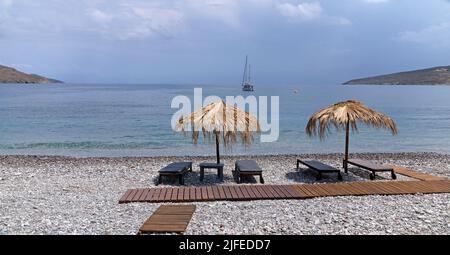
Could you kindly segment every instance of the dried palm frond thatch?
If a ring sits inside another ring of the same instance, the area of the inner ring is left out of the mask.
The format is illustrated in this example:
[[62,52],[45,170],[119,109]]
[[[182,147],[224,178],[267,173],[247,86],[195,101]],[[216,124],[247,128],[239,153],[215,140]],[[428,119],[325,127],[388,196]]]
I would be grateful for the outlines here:
[[219,146],[219,137],[221,137],[225,147],[226,147],[238,142],[238,137],[245,146],[250,146],[253,141],[253,132],[259,133],[261,132],[260,125],[257,118],[249,113],[230,105],[228,105],[222,100],[209,104],[198,111],[179,119],[177,126],[178,131],[187,132],[192,132],[192,139],[195,145],[198,143],[200,130],[203,134],[204,138],[211,140],[214,136],[216,141],[217,158],[217,162],[220,163]]
[[348,101],[337,103],[326,108],[322,109],[317,112],[310,118],[306,127],[306,133],[310,136],[318,135],[323,140],[331,131],[333,127],[338,131],[342,130],[346,130],[346,148],[344,162],[344,166],[347,171],[347,166],[346,162],[348,159],[349,133],[350,128],[354,131],[358,131],[358,122],[365,124],[365,125],[377,128],[384,128],[390,130],[393,135],[396,135],[398,131],[395,123],[393,119],[382,113],[376,111],[369,108],[359,101],[349,100]]

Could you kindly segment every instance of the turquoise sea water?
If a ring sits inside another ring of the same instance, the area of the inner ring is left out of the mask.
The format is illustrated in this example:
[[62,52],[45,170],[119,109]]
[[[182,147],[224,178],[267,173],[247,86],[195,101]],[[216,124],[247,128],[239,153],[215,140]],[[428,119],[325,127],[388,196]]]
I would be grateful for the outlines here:
[[[203,95],[234,96],[242,94],[239,86],[154,85],[107,85],[89,84],[83,85],[65,84],[61,85],[0,85],[0,154],[13,154],[91,156],[144,156],[167,155],[207,155],[214,151],[214,145],[204,144],[193,146],[189,137],[173,132],[170,126],[171,115],[178,110],[170,107],[173,96],[182,95],[192,97],[194,87],[203,87]],[[438,86],[351,86],[328,85],[324,86],[257,86],[254,95],[273,96],[280,96],[280,132],[279,141],[272,143],[256,143],[247,149],[237,145],[224,154],[272,154],[326,152],[339,152],[343,151],[344,133],[333,133],[324,141],[306,136],[304,128],[310,115],[319,109],[336,102],[348,99],[360,100],[369,106],[389,115],[396,120],[400,134],[394,137],[384,130],[375,130],[361,126],[360,132],[351,136],[351,152],[417,152],[428,151],[450,153],[450,87]],[[293,93],[294,89],[300,90],[298,94]]]

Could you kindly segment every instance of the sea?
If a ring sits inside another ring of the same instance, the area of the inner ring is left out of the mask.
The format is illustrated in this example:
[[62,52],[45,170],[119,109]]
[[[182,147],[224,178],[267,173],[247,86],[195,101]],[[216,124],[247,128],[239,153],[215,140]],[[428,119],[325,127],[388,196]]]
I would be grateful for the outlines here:
[[306,135],[305,128],[310,116],[320,109],[340,101],[352,99],[362,101],[368,106],[393,118],[396,122],[399,133],[395,136],[383,129],[379,130],[360,125],[358,132],[350,134],[350,152],[427,152],[450,153],[450,86],[374,86],[312,85],[287,86],[277,85],[256,86],[253,93],[242,92],[240,86],[137,84],[72,84],[50,85],[15,85],[1,84],[0,89],[0,155],[57,155],[83,157],[214,155],[216,147],[206,140],[197,145],[193,144],[189,134],[175,132],[171,127],[171,118],[179,109],[171,107],[172,101],[176,96],[185,96],[193,100],[195,88],[202,88],[203,96],[215,95],[220,97],[241,95],[245,97],[251,95],[259,99],[262,96],[279,96],[279,136],[275,142],[261,142],[257,135],[252,146],[246,147],[238,143],[230,147],[222,148],[222,155],[265,154],[341,153],[344,148],[344,133],[332,131],[324,140]]

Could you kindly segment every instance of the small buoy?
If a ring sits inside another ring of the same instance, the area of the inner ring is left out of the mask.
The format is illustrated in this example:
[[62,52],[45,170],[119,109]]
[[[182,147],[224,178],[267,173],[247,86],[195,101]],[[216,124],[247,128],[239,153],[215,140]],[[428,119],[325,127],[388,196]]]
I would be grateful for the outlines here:
[[296,89],[294,89],[293,92],[294,94],[298,94],[300,92]]

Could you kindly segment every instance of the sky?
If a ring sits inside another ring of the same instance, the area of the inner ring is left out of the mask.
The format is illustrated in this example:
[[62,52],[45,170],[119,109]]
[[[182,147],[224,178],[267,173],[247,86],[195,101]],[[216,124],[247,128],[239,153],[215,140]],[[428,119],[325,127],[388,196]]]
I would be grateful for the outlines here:
[[289,85],[316,85],[337,84],[355,78],[442,65],[450,65],[450,1],[444,0],[210,0],[0,0],[0,64],[14,67],[25,72],[38,74],[72,83],[148,83],[171,84],[214,84],[233,85],[240,84],[246,54],[250,59],[254,84]]

